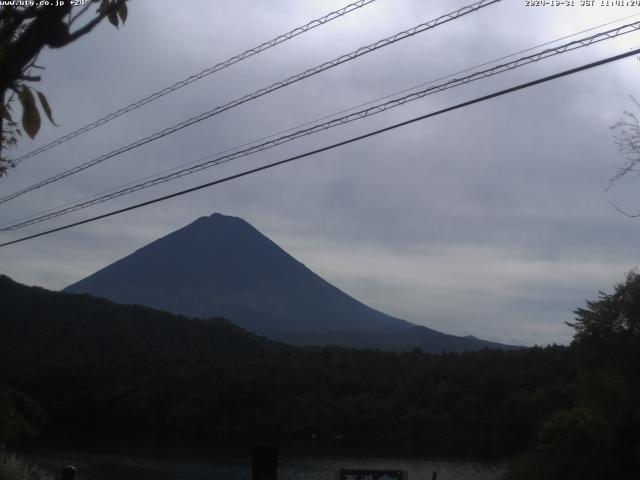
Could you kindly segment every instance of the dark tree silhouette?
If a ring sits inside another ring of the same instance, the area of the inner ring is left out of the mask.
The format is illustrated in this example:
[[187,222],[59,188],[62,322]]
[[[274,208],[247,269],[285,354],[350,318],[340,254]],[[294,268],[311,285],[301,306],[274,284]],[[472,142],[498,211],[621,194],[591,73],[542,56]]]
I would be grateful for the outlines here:
[[640,339],[640,276],[637,272],[633,271],[627,275],[625,282],[616,285],[612,295],[601,292],[598,301],[587,301],[587,307],[575,309],[576,320],[567,324],[576,330],[574,341],[579,343],[591,340],[630,341]]
[[[77,40],[91,32],[105,18],[116,27],[127,19],[127,9],[126,0],[93,0],[85,2],[51,2],[47,5],[36,2],[31,6],[9,5],[0,7],[0,176],[6,173],[7,169],[12,166],[11,161],[3,156],[3,150],[16,145],[24,130],[32,139],[37,134],[41,123],[40,109],[42,110],[53,124],[52,110],[44,94],[34,89],[31,85],[42,78],[33,71],[42,70],[36,63],[38,56],[44,47],[61,48]],[[20,124],[14,117],[15,113],[12,105],[18,102],[22,112]]]

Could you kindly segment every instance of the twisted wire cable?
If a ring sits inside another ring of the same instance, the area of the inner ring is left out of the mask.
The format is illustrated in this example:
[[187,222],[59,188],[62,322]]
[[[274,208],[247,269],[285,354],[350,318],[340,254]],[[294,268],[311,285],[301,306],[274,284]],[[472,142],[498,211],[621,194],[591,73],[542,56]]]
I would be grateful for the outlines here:
[[[461,70],[399,91],[394,92],[336,112],[269,134],[218,152],[212,155],[219,155],[269,139],[276,137],[333,117],[385,100],[452,77],[531,51],[570,38],[635,17],[640,16],[640,12],[598,25],[522,50],[479,64]],[[41,212],[0,224],[0,228],[11,223],[32,218],[38,215],[106,194],[121,188],[177,170],[204,160],[203,157],[144,177],[133,180],[94,194],[52,208]]]
[[442,91],[512,70],[551,57],[640,30],[640,21],[577,40],[502,64],[436,85],[368,108],[299,130],[253,146],[220,156],[211,155],[203,158],[204,162],[149,180],[79,203],[1,228],[0,231],[16,230],[104,202],[122,196],[188,175],[218,165],[222,164],[269,149],[296,139],[371,116]]
[[200,190],[289,163],[301,159],[359,141],[446,113],[463,108],[501,96],[525,89],[557,79],[639,54],[640,49],[635,49],[628,52],[577,67],[508,88],[436,111],[422,115],[357,136],[310,151],[274,162],[229,176],[166,195],[116,210],[34,234],[9,241],[0,244],[3,247],[54,233],[137,209]]
[[82,127],[75,130],[47,144],[10,161],[14,166],[24,161],[103,125],[123,115],[199,80],[278,45],[308,31],[332,21],[371,3],[376,0],[359,0],[340,9],[329,13],[302,26],[297,27],[290,31],[223,61],[151,94],[135,102]]
[[461,17],[503,0],[482,0],[473,4],[469,5],[425,23],[423,23],[371,44],[363,47],[300,73],[292,76],[222,105],[143,138],[67,170],[6,196],[0,198],[0,204],[5,203],[15,198],[72,175],[80,172],[116,156],[154,141],[188,127],[209,118],[270,93],[344,63],[355,59],[372,52]]

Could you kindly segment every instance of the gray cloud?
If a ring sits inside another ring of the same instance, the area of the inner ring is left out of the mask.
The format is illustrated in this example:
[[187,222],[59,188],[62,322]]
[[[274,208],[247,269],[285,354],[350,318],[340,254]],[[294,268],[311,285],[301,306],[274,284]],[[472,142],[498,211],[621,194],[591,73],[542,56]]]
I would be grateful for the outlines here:
[[[640,208],[635,181],[625,181],[606,193],[607,180],[620,162],[609,126],[631,105],[627,95],[636,89],[640,65],[631,59],[447,114],[337,150],[139,211],[0,250],[0,271],[26,283],[59,289],[202,215],[216,211],[245,218],[311,268],[355,297],[388,313],[447,332],[523,344],[569,342],[571,311],[637,266],[637,223],[615,212],[609,203]],[[521,1],[507,1],[269,95],[3,206],[0,215],[2,223],[154,173],[522,49],[637,12],[635,8],[526,8]],[[45,52],[40,61],[47,67],[41,89],[47,93],[61,127],[45,126],[35,142],[24,141],[15,152],[17,156],[76,127],[345,3],[283,0],[264,2],[144,2],[132,2],[128,23],[120,32],[105,24],[88,38],[60,51]],[[378,1],[362,10],[204,80],[23,164],[0,182],[0,193],[7,193],[285,77],[465,4],[461,2]],[[393,111],[121,199],[1,238],[6,240],[167,193],[317,147],[519,83],[636,47],[638,33],[434,96]]]

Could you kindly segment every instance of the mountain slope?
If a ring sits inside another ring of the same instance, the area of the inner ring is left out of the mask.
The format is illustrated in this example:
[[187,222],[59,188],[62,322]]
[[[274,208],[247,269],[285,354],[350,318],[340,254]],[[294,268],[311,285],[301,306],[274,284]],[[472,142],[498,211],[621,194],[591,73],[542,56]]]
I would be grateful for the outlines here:
[[215,214],[210,217],[202,217],[191,224],[147,245],[141,249],[65,289],[68,293],[87,293],[127,304],[139,303],[174,313],[203,317],[217,315],[232,319],[234,323],[261,334],[276,335],[281,332],[298,331],[312,332],[388,330],[407,329],[411,325],[370,308],[347,295],[315,274],[242,219]]
[[449,336],[390,316],[366,306],[319,277],[242,219],[213,213],[210,217],[202,217],[187,226],[157,240],[65,289],[68,293],[86,293],[126,304],[139,304],[191,317],[221,316],[246,329],[271,338],[301,344],[333,343],[350,346],[398,349],[427,346],[426,351],[469,350],[496,345],[463,337]]
[[169,355],[200,354],[227,356],[251,356],[288,352],[292,347],[270,341],[248,332],[223,319],[191,319],[139,306],[126,306],[86,295],[74,295],[50,291],[37,287],[28,287],[15,282],[5,275],[0,276],[0,366],[12,366],[29,364],[43,360],[64,359],[113,359],[124,356],[139,354]]

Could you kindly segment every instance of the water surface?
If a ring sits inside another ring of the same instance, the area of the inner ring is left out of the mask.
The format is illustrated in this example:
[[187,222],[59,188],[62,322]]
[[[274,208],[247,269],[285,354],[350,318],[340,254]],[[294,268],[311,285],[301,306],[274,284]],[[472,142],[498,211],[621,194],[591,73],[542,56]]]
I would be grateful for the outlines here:
[[[195,457],[168,454],[161,457],[148,455],[134,456],[68,451],[54,453],[22,454],[27,460],[34,462],[48,471],[57,473],[64,465],[73,464],[79,468],[78,480],[250,480],[250,455],[242,453],[204,456],[200,454]],[[346,456],[289,455],[285,452],[280,452],[278,464],[278,480],[336,480],[339,469],[389,469],[407,471],[407,480],[430,480],[435,470],[438,480],[500,480],[506,469],[506,463],[458,460],[411,458],[398,458]]]

